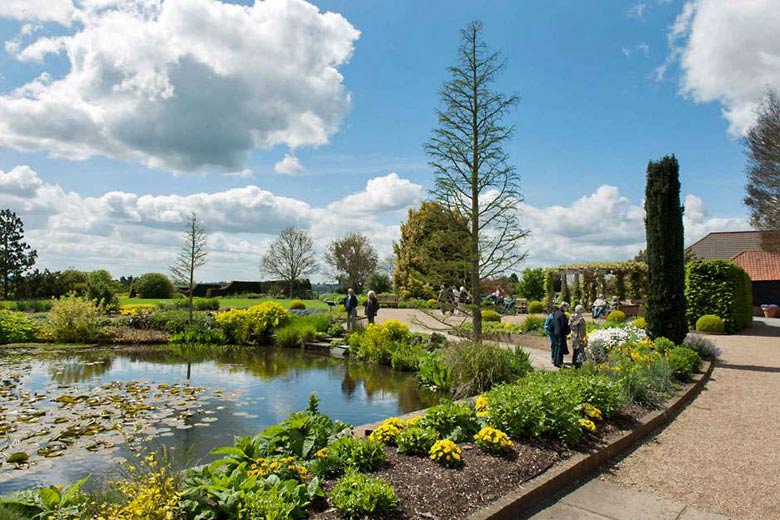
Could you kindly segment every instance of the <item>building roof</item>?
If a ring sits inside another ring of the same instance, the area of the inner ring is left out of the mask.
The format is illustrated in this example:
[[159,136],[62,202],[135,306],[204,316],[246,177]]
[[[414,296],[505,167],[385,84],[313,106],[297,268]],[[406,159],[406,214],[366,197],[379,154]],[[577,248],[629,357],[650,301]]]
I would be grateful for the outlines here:
[[744,251],[760,251],[763,249],[762,244],[762,231],[739,231],[737,232],[714,232],[710,233],[695,243],[691,245],[688,249],[694,253],[697,259],[705,260],[708,259],[719,259],[726,260],[731,259],[738,255]]
[[780,253],[764,251],[743,251],[732,258],[732,260],[746,271],[750,276],[752,281],[780,281]]

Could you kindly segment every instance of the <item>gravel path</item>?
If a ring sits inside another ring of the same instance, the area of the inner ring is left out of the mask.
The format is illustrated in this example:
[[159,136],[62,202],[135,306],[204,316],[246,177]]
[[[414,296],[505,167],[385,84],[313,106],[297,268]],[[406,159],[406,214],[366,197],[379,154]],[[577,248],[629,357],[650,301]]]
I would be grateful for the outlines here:
[[742,519],[780,519],[780,410],[780,319],[756,319],[753,328],[734,336],[710,336],[724,352],[710,380],[697,399],[690,405],[664,430],[638,447],[635,451],[604,473],[606,479],[622,486],[678,500],[702,510]]

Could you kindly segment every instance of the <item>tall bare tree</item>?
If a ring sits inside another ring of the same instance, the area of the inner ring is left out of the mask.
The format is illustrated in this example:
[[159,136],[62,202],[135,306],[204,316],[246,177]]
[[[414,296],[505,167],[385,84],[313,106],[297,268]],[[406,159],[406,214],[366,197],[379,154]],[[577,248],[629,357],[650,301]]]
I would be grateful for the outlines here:
[[261,260],[261,270],[265,273],[275,276],[289,283],[289,297],[293,299],[295,282],[300,278],[318,271],[318,265],[314,252],[313,241],[309,234],[302,230],[294,227],[289,227],[282,230],[279,236],[272,244]]
[[193,296],[195,285],[195,271],[206,263],[206,243],[207,237],[203,226],[198,220],[197,215],[194,211],[188,219],[185,231],[182,236],[182,245],[175,263],[170,269],[174,279],[178,284],[187,284],[188,304],[189,312],[188,323],[192,324],[193,312]]
[[748,157],[747,168],[747,195],[744,202],[751,210],[751,223],[755,228],[769,232],[764,234],[764,248],[771,250],[780,251],[780,98],[775,90],[769,90],[763,102],[757,111],[757,119],[755,124],[749,131],[745,139],[745,150]]
[[[506,64],[499,52],[491,52],[482,38],[483,24],[479,21],[474,21],[461,31],[462,41],[458,51],[457,65],[449,67],[450,78],[443,86],[441,93],[443,107],[437,111],[439,125],[425,146],[435,173],[434,197],[458,216],[469,221],[469,243],[464,245],[468,251],[471,296],[474,303],[473,310],[478,310],[480,280],[499,274],[519,264],[525,256],[519,249],[519,243],[528,233],[519,227],[518,206],[523,199],[519,186],[519,177],[504,148],[513,135],[513,126],[504,124],[503,120],[518,101],[517,95],[506,95],[494,89],[494,82]],[[481,315],[478,311],[472,313],[474,335],[479,337],[482,329]]]
[[329,246],[325,254],[325,262],[332,268],[334,276],[341,285],[353,288],[357,293],[361,291],[366,280],[370,274],[376,271],[378,263],[378,254],[376,250],[370,243],[367,237],[358,233],[352,233],[339,240],[334,240]]

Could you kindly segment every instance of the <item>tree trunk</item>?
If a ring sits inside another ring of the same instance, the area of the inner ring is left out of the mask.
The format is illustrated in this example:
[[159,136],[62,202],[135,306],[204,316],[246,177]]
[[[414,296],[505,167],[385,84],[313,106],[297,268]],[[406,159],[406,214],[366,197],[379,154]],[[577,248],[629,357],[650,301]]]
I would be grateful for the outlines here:
[[478,98],[477,58],[476,53],[476,33],[472,33],[471,50],[472,60],[471,64],[472,72],[472,91],[473,99],[472,120],[472,156],[471,189],[472,193],[471,202],[471,223],[472,229],[470,249],[471,255],[471,295],[473,312],[472,319],[474,340],[481,341],[482,331],[482,326],[479,287],[480,276],[479,233],[479,195],[478,190],[479,162]]

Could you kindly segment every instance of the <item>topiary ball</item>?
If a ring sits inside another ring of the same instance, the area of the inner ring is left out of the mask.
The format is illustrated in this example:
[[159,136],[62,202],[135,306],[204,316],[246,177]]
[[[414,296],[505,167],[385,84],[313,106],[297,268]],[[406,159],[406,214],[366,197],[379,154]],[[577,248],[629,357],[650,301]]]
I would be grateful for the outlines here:
[[621,323],[625,322],[627,318],[625,313],[619,310],[615,310],[610,312],[608,316],[606,321],[613,323]]
[[637,328],[642,329],[646,329],[647,326],[645,318],[641,317],[639,317],[632,321],[632,325]]
[[539,314],[545,312],[544,306],[542,302],[535,300],[533,300],[528,303],[527,309],[529,314]]
[[700,332],[715,332],[717,333],[724,332],[725,328],[724,322],[718,315],[704,315],[699,318],[696,323],[696,330]]
[[292,300],[290,304],[289,309],[292,310],[305,310],[306,306],[303,301],[299,300]]
[[481,313],[483,322],[501,322],[501,315],[497,312],[492,310],[486,309],[488,310],[482,310]]

